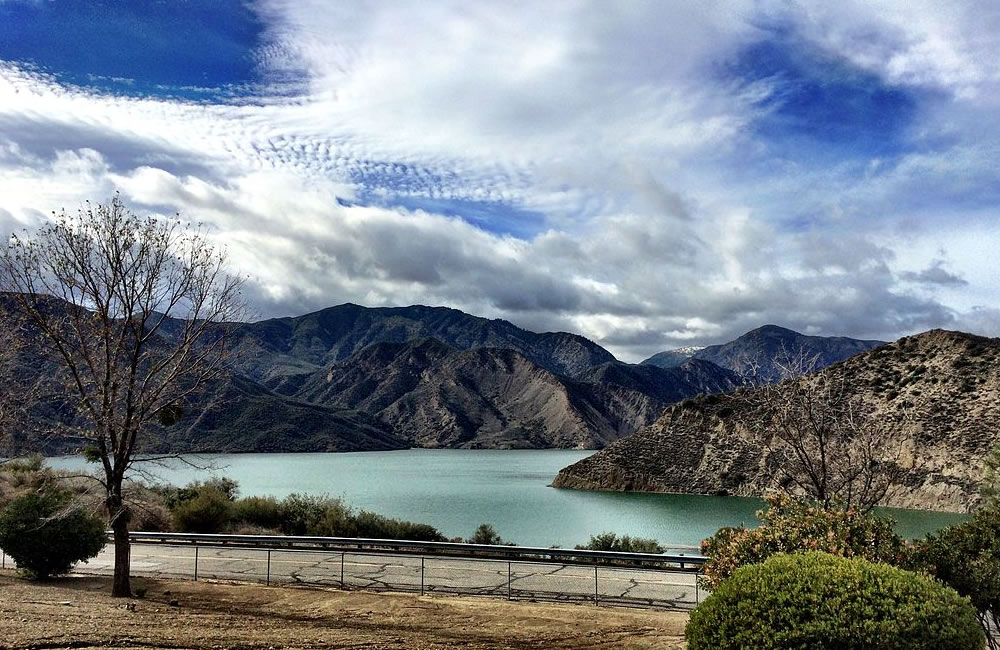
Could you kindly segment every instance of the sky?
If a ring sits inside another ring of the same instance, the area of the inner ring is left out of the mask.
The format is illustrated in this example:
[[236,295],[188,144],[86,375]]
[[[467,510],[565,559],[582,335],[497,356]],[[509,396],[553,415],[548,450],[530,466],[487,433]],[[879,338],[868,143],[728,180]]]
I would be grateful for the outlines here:
[[60,210],[76,211],[84,200],[106,201],[117,191],[136,212],[205,223],[235,272],[248,276],[247,295],[257,317],[296,315],[349,301],[368,306],[443,305],[539,331],[569,331],[591,337],[624,361],[638,361],[664,349],[723,342],[769,322],[810,334],[887,339],[939,327],[1000,336],[1000,64],[1000,4],[993,0],[786,1],[708,0],[502,2],[272,0],[195,2],[186,0],[0,0],[0,233],[35,228]]

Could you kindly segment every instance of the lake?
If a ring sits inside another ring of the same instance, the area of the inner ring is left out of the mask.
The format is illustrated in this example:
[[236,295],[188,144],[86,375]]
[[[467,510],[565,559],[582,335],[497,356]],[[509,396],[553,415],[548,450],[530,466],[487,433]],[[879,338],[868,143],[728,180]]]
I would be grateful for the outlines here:
[[[578,491],[550,488],[549,484],[560,469],[595,452],[575,450],[408,450],[383,452],[292,454],[217,454],[186,457],[199,465],[212,464],[216,469],[205,471],[174,460],[163,466],[143,465],[161,482],[180,485],[214,476],[238,480],[241,495],[271,495],[279,498],[294,493],[341,497],[350,505],[400,519],[432,524],[448,536],[470,536],[480,523],[490,522],[505,539],[527,546],[570,546],[587,542],[590,536],[605,531],[654,538],[664,545],[695,545],[722,526],[756,525],[754,513],[763,503],[755,498]],[[900,533],[910,538],[963,519],[962,515],[903,510],[886,510],[898,520]],[[58,469],[79,470],[89,467],[81,456],[47,458],[48,465]]]

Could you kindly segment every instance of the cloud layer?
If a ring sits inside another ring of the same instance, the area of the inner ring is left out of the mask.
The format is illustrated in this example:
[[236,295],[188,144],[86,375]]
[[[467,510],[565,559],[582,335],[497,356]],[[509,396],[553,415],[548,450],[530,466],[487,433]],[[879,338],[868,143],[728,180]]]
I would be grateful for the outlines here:
[[[66,57],[4,50],[0,71],[0,227],[32,227],[54,210],[121,192],[135,209],[207,222],[239,271],[251,275],[254,305],[261,316],[289,315],[351,300],[366,305],[443,304],[540,330],[559,329],[583,333],[630,361],[676,345],[718,343],[769,321],[810,333],[890,338],[932,327],[962,328],[998,336],[998,277],[991,256],[1000,244],[997,101],[1000,79],[989,57],[1000,45],[1000,13],[987,2],[948,9],[937,3],[784,3],[555,3],[373,3],[334,8],[319,2],[265,0],[252,5],[254,29],[236,38],[219,23],[218,36],[239,65],[206,61],[211,89],[191,90],[189,78],[160,69],[131,70],[131,81],[117,77],[114,57],[89,59],[87,75],[66,68]],[[198,67],[197,50],[176,63]]]

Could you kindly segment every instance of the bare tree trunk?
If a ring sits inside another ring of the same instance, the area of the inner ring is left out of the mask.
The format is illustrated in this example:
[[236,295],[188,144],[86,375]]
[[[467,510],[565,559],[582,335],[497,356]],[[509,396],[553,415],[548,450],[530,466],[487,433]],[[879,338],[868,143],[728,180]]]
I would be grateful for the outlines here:
[[112,591],[112,595],[116,597],[132,597],[130,582],[130,549],[129,528],[130,512],[119,493],[110,495],[108,499],[108,506],[111,517],[110,523],[114,538],[114,573]]
[[35,328],[58,363],[57,380],[65,385],[64,394],[75,396],[72,433],[88,440],[87,451],[103,465],[107,509],[115,545],[114,596],[130,597],[129,508],[122,497],[122,482],[131,469],[139,442],[153,423],[175,413],[220,375],[229,353],[228,335],[246,313],[241,291],[244,280],[225,273],[225,254],[215,250],[203,228],[135,215],[116,194],[109,203],[83,208],[74,219],[64,213],[32,235],[13,235],[0,253],[0,289],[7,292],[26,324]]

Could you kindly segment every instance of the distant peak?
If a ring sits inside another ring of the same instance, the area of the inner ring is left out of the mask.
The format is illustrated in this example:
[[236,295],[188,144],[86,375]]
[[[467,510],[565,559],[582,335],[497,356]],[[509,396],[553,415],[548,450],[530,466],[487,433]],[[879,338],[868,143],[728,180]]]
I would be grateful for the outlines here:
[[800,333],[790,329],[773,324],[767,324],[747,333],[748,334],[760,333],[763,334],[774,334],[787,335],[802,336]]

